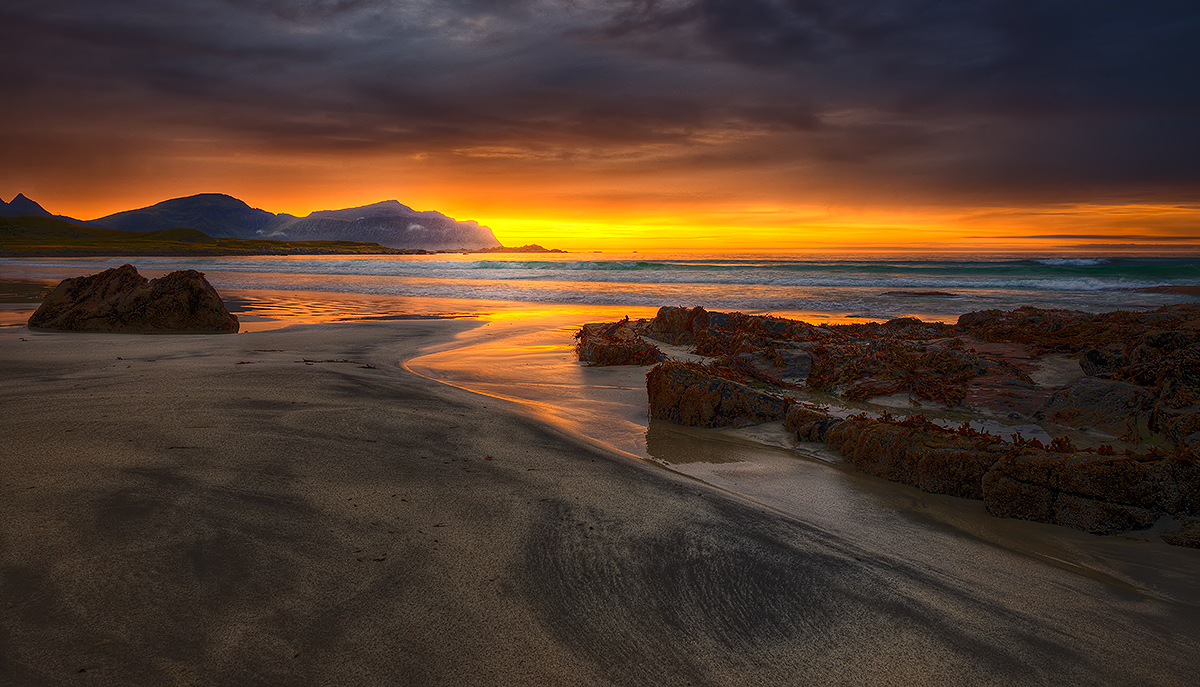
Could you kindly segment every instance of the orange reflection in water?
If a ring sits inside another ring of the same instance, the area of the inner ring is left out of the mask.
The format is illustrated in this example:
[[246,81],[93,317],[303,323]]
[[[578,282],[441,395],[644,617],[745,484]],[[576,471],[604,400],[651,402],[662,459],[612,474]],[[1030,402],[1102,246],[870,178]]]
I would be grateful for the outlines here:
[[[227,308],[240,318],[242,332],[260,331],[304,324],[324,324],[337,322],[434,318],[476,318],[500,325],[507,323],[537,323],[536,328],[564,329],[569,335],[584,323],[655,317],[658,306],[533,303],[495,300],[462,299],[305,291],[228,290],[222,296]],[[865,320],[850,313],[831,313],[803,310],[790,310],[767,313],[752,312],[747,314],[768,314],[818,324],[861,323]],[[930,321],[946,321],[948,316],[915,312],[904,315]],[[512,343],[523,351],[533,350],[525,343]]]

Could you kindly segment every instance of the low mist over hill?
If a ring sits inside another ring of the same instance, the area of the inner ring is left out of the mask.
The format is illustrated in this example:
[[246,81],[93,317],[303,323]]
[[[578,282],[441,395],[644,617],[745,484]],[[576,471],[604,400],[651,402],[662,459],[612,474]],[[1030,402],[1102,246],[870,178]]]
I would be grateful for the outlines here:
[[463,248],[473,249],[494,247],[501,245],[490,229],[473,221],[459,221],[435,211],[419,212],[394,200],[389,200],[362,207],[314,212],[303,218],[293,218],[287,215],[278,216],[282,222],[264,238],[296,240],[320,240],[343,239],[350,237],[357,241],[366,241],[399,248],[420,248],[428,250]]

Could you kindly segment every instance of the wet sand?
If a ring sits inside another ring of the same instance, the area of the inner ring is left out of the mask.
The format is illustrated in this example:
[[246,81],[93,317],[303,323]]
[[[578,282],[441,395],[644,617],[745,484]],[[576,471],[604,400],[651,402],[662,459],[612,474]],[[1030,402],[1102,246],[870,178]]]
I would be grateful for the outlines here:
[[1081,574],[931,521],[928,551],[913,519],[912,555],[822,520],[772,507],[582,439],[521,405],[438,383],[407,371],[400,362],[483,330],[476,322],[420,320],[313,325],[229,336],[137,336],[34,333],[11,327],[0,329],[0,409],[3,413],[0,542],[0,683],[19,685],[92,684],[890,684],[1190,684],[1200,669],[1200,611],[1192,599]]

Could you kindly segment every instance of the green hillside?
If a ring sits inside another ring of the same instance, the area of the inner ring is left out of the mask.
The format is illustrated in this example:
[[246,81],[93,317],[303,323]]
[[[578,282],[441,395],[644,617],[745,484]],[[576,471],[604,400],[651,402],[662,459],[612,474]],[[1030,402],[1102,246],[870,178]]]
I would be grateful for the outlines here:
[[351,254],[412,254],[426,251],[393,249],[379,244],[347,241],[277,241],[254,239],[213,238],[196,229],[180,228],[148,232],[137,232],[89,227],[49,217],[0,217],[0,256],[9,257],[118,255],[167,256],[216,255]]

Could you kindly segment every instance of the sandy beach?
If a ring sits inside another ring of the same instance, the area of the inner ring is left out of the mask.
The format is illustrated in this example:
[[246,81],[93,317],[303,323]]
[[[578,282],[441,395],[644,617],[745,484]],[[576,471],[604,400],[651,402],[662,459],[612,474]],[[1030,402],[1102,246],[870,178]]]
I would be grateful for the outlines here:
[[4,512],[0,533],[0,682],[7,684],[860,684],[1189,684],[1200,667],[1196,598],[1170,593],[1178,578],[1154,591],[1057,566],[934,522],[928,527],[932,549],[905,557],[887,546],[743,497],[573,436],[513,403],[438,383],[407,371],[401,361],[440,347],[479,322],[425,320],[312,325],[226,336],[81,335],[4,329],[0,337]]

